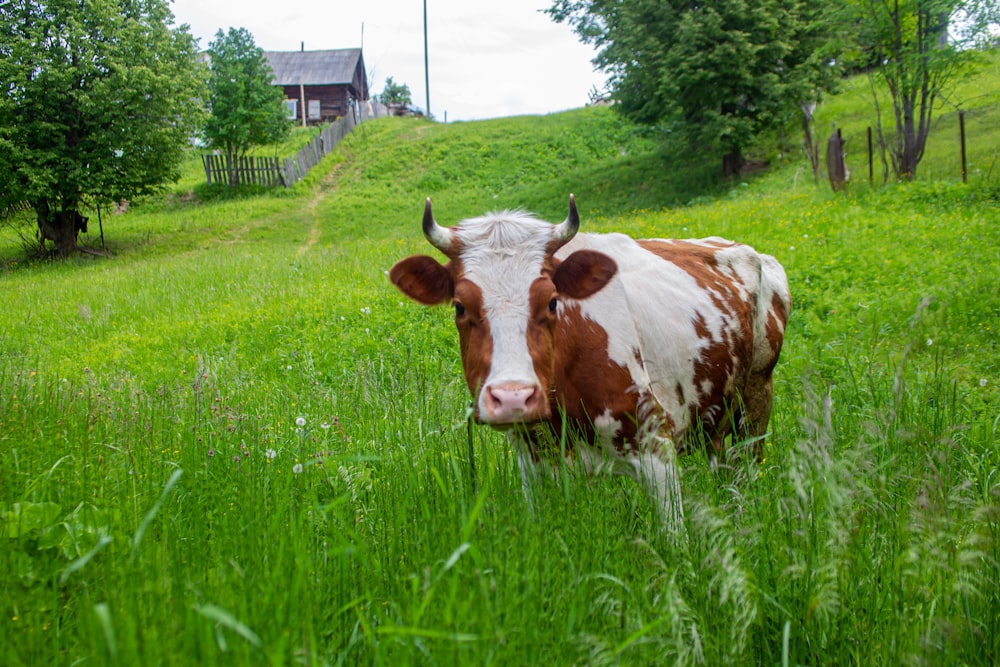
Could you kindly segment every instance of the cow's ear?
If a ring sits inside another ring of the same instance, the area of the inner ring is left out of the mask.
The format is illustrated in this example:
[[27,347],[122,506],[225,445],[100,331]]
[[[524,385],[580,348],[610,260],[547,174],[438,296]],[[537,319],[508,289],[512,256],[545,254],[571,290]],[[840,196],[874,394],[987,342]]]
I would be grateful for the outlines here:
[[454,293],[454,283],[449,266],[441,264],[433,258],[425,255],[418,255],[408,257],[396,263],[389,272],[390,281],[409,298],[426,305],[434,305],[450,301]]
[[553,281],[559,293],[574,299],[584,299],[594,294],[603,288],[614,276],[618,269],[617,265],[614,260],[605,254],[590,250],[581,250],[573,253],[559,264],[553,276]]

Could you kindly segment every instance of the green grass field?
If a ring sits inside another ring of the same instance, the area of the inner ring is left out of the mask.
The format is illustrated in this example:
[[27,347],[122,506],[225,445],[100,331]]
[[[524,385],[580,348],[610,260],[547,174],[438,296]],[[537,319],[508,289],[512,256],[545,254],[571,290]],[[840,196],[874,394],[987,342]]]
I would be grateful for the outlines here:
[[[109,259],[83,255],[61,262],[25,261],[22,237],[32,233],[28,217],[0,230],[0,665],[535,665],[993,665],[1000,662],[1000,310],[1000,110],[995,95],[1000,79],[995,58],[957,93],[978,127],[969,185],[960,184],[948,116],[943,116],[916,183],[872,188],[854,164],[855,184],[840,194],[815,185],[801,151],[785,147],[768,173],[738,183],[715,180],[716,163],[655,142],[605,109],[445,125],[391,118],[362,125],[305,180],[289,191],[232,193],[202,188],[196,158],[173,193],[102,218]],[[450,312],[406,303],[384,276],[394,261],[412,252],[431,253],[419,230],[424,196],[443,225],[492,209],[522,207],[561,221],[570,191],[576,194],[585,230],[663,237],[726,236],[776,256],[788,271],[794,307],[776,377],[775,409],[763,459],[714,472],[698,452],[681,459],[686,521],[684,536],[664,535],[637,484],[617,478],[588,479],[570,469],[539,486],[533,511],[524,503],[517,466],[502,436],[481,427],[473,430],[474,472],[464,418],[467,400]],[[864,129],[864,99],[854,84],[819,110],[854,133]],[[93,217],[87,243],[100,248]]]

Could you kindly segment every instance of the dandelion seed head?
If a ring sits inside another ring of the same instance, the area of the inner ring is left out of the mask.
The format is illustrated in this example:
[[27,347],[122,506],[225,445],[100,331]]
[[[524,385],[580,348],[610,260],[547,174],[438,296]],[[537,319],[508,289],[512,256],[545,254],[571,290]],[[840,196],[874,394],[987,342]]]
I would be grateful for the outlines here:
[[303,471],[303,465],[300,463],[295,463],[292,468],[292,472],[295,474],[301,474]]
[[306,419],[302,416],[300,416],[296,418],[295,422],[298,427],[304,427],[306,424]]
[[276,458],[277,452],[272,448],[268,448],[265,452],[265,456],[268,460],[272,460]]
[[987,379],[985,378],[981,378],[979,382],[980,387],[986,387],[987,385]]

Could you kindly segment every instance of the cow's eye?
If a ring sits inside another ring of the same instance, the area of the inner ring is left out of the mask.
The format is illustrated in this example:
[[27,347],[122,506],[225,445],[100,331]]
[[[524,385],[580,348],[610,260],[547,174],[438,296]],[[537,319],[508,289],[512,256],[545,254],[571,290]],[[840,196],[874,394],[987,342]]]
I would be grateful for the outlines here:
[[459,302],[454,302],[453,306],[454,306],[456,317],[460,317],[464,315],[466,311],[465,307]]
[[558,303],[558,299],[554,297],[550,301],[548,305],[549,312],[554,313],[556,312]]

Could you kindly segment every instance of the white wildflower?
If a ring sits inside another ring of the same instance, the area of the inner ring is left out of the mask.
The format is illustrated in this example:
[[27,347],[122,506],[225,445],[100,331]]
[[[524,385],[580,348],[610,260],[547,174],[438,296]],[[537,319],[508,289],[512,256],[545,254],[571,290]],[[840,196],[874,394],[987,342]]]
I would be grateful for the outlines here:
[[295,474],[301,474],[303,471],[303,465],[300,463],[295,463],[292,468],[292,472]]

